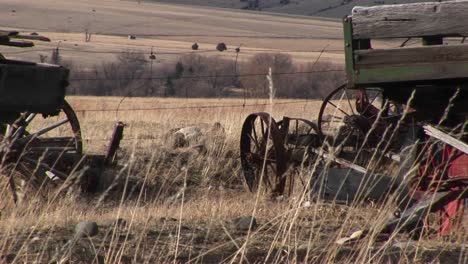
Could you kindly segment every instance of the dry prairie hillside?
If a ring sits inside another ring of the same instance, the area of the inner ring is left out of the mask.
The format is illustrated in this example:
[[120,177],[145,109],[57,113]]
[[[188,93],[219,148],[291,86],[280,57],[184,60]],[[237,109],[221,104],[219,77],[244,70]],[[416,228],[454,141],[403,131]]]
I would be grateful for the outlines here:
[[[231,59],[235,58],[235,48],[242,44],[239,60],[246,58],[260,52],[281,52],[290,53],[298,62],[311,62],[319,56],[321,50],[326,47],[326,51],[321,55],[321,59],[339,63],[343,62],[342,45],[342,28],[340,20],[326,20],[300,16],[283,16],[253,12],[241,12],[237,10],[143,2],[109,0],[95,1],[51,0],[37,1],[27,0],[23,1],[5,0],[1,2],[0,25],[5,29],[17,29],[29,32],[37,32],[52,39],[52,43],[37,43],[35,48],[23,50],[2,47],[0,51],[9,57],[38,61],[39,55],[50,56],[50,51],[44,50],[61,47],[63,59],[73,60],[83,64],[90,65],[116,58],[115,53],[127,50],[138,51],[149,55],[152,46],[159,62],[177,60],[177,53],[192,51],[191,47],[194,42],[199,43],[199,51],[203,51],[208,56],[219,56]],[[221,42],[225,43],[229,49],[225,52],[214,52],[216,45]],[[89,42],[85,42],[85,31],[92,34]],[[128,35],[134,35],[136,39],[128,39]]]
[[[327,18],[341,18],[350,13],[353,7],[357,5],[364,6],[372,6],[386,4],[397,4],[423,2],[428,2],[423,0],[258,0],[258,7],[254,7],[255,0],[147,0],[153,2],[160,2],[200,6],[209,6],[225,8],[229,8],[247,10],[254,10],[258,11],[300,15],[315,16]],[[251,3],[249,7],[249,2]]]

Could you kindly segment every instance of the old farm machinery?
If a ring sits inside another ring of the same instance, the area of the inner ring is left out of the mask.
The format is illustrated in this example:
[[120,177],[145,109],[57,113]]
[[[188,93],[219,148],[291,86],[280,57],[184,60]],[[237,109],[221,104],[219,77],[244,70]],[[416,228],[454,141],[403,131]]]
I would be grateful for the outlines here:
[[[98,164],[104,165],[106,157],[97,155],[85,158],[79,122],[75,113],[69,104],[65,100],[65,91],[68,84],[69,69],[56,65],[12,60],[7,59],[0,54],[0,172],[7,177],[15,203],[18,199],[17,191],[20,184],[41,188],[57,185],[63,187],[63,183],[69,180],[70,185],[73,181],[69,176],[80,169],[85,165]],[[30,47],[34,45],[30,40],[50,41],[46,38],[38,35],[22,35],[15,31],[0,31],[0,45],[19,47]],[[110,145],[110,151],[108,158],[114,155],[122,135],[123,126],[119,125],[114,138]],[[102,162],[96,162],[96,158],[102,160]],[[81,181],[87,177],[81,177]],[[21,178],[21,184],[17,178]]]
[[[240,143],[241,160],[246,182],[251,192],[261,188],[275,195],[290,194],[293,189],[296,171],[306,165],[316,169],[321,167],[338,168],[359,172],[363,179],[391,174],[397,183],[403,182],[408,189],[409,196],[416,204],[405,204],[403,213],[383,228],[381,232],[389,232],[397,227],[401,230],[413,225],[421,219],[413,216],[438,211],[443,215],[439,233],[447,234],[456,220],[460,220],[464,203],[468,195],[468,120],[468,45],[463,43],[468,33],[468,21],[464,15],[468,8],[468,1],[452,1],[370,7],[355,7],[343,21],[345,58],[347,82],[332,92],[324,100],[316,121],[286,117],[278,122],[267,113],[254,113],[248,116],[243,125]],[[349,180],[346,173],[342,173],[341,182]],[[336,170],[328,173],[328,178],[341,172]],[[312,177],[318,177],[316,172]]]

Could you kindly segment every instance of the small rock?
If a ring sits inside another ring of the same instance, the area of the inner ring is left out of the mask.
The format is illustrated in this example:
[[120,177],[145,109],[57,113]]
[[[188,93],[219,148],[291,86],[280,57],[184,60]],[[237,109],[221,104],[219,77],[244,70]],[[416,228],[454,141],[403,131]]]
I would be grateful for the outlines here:
[[96,222],[90,221],[83,221],[79,223],[78,223],[75,228],[75,235],[79,237],[92,237],[98,234],[98,226]]
[[355,232],[348,237],[341,238],[336,241],[337,244],[340,245],[345,245],[343,244],[354,242],[358,240],[363,237],[366,233],[364,230],[359,230]]
[[35,36],[39,35],[37,32],[33,32],[31,33],[29,34]]
[[132,40],[136,39],[136,36],[132,35],[128,35],[128,39]]
[[240,217],[233,220],[234,227],[238,230],[241,231],[246,231],[250,229],[255,230],[258,226],[257,222],[255,218],[251,216],[246,216],[244,217]]

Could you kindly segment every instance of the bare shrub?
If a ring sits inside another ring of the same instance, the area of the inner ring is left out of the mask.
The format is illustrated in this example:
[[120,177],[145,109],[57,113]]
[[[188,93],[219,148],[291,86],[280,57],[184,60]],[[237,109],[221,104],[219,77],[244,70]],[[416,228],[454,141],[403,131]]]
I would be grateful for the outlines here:
[[265,77],[262,73],[268,72],[268,68],[272,67],[273,78],[276,88],[276,96],[284,98],[322,98],[327,94],[335,87],[344,82],[344,74],[340,71],[341,67],[328,62],[321,62],[321,61],[305,64],[294,64],[291,56],[287,54],[275,53],[257,54],[249,60],[242,68],[242,73],[247,76],[241,77],[242,83],[250,97],[268,97],[268,89]]
[[345,76],[342,70],[342,66],[325,61],[325,62],[310,63],[298,66],[297,70],[300,74],[295,75],[290,85],[283,91],[286,97],[295,98],[318,98],[323,99],[333,90],[345,82]]
[[[175,96],[194,97],[216,97],[229,95],[226,89],[232,86],[236,83],[236,78],[233,74],[235,65],[234,66],[234,61],[224,59],[217,57],[207,57],[194,54],[191,54],[186,56],[181,57],[178,63],[176,64],[174,72],[176,76],[174,78],[174,84]],[[203,78],[196,78],[199,76],[203,76]]]
[[245,89],[244,96],[257,98],[268,97],[268,89],[265,75],[271,66],[273,73],[273,78],[276,88],[276,96],[283,98],[322,98],[339,85],[344,82],[344,76],[340,66],[327,62],[321,62],[305,64],[295,64],[291,56],[287,54],[259,54],[254,56],[246,62],[238,64],[239,76],[237,74],[235,61],[219,57],[203,56],[192,54],[183,56],[175,63],[158,63],[151,66],[143,54],[129,51],[121,54],[117,57],[116,61],[103,63],[89,68],[84,68],[67,61],[61,63],[72,68],[72,81],[69,90],[71,94],[78,94],[108,96],[142,96],[187,97],[229,97],[239,95],[237,87]]
[[[295,71],[295,67],[291,56],[287,54],[273,53],[266,53],[262,54],[258,54],[254,56],[241,68],[241,73],[246,74],[267,73],[270,67],[271,67],[273,73],[291,73]],[[266,97],[268,94],[268,87],[265,76],[261,74],[257,76],[249,76],[241,77],[241,81],[250,97]],[[286,87],[290,84],[293,77],[285,74],[283,75],[274,75],[273,80],[277,89],[277,96],[281,97],[285,96],[284,92]]]
[[75,94],[89,94],[107,96],[113,95],[134,96],[145,96],[147,92],[143,90],[148,85],[149,78],[145,78],[148,74],[147,66],[148,62],[145,58],[143,54],[129,51],[118,55],[116,62],[106,62],[99,65],[96,65],[90,69],[76,69],[73,73],[73,79],[78,80],[72,83],[71,92]]

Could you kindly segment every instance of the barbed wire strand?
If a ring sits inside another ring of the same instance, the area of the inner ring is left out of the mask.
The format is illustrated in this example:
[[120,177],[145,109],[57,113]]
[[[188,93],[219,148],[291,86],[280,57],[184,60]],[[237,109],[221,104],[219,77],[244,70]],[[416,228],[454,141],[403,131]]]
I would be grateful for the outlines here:
[[[266,106],[270,103],[256,103],[254,104],[236,104],[214,105],[187,106],[171,107],[160,107],[138,108],[124,108],[102,109],[81,109],[73,110],[78,113],[81,112],[111,112],[118,111],[116,112],[133,111],[145,111],[168,110],[179,110],[198,109],[202,109],[225,108],[247,107],[262,106]],[[278,102],[274,105],[281,105],[298,104],[311,102],[308,100],[299,100],[301,101],[285,102]]]
[[[153,77],[135,77],[119,78],[101,77],[79,78],[70,78],[70,81],[89,81],[112,80],[164,80],[168,77],[159,76]],[[180,76],[179,79],[196,79],[217,78],[226,78],[245,77],[249,77],[266,76],[266,73],[254,73],[248,74],[241,74],[211,75],[187,76]],[[324,70],[305,71],[287,72],[283,72],[273,73],[273,75],[286,75],[309,74],[315,73],[336,72],[344,72],[344,69],[328,69]]]

